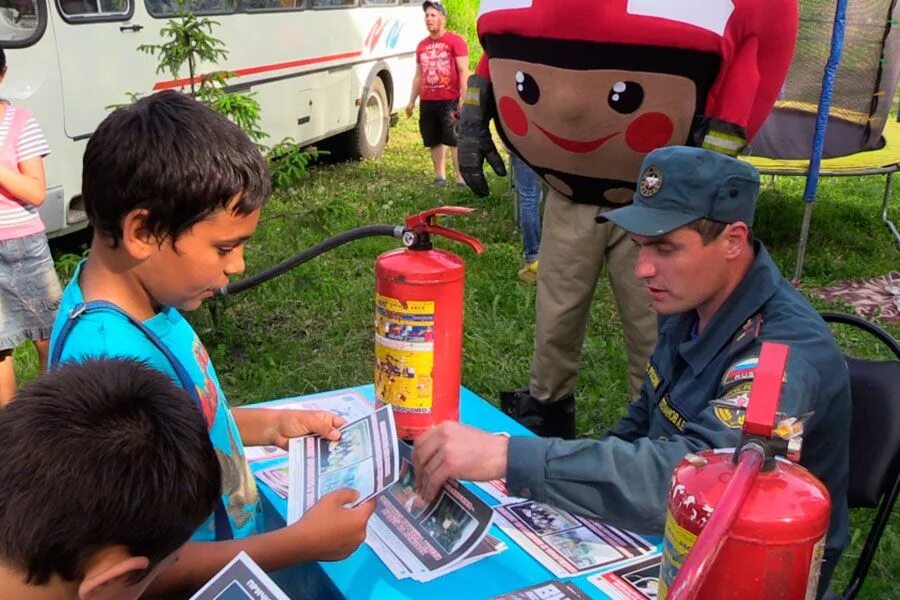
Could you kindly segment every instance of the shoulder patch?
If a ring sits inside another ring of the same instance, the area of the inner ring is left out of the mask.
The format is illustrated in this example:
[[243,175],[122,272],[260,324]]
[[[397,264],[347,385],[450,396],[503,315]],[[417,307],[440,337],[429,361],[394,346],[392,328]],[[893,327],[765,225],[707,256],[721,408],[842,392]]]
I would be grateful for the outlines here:
[[733,429],[737,429],[743,426],[745,416],[746,408],[749,402],[750,392],[753,382],[753,380],[740,382],[727,389],[722,397],[711,402],[715,416],[727,427]]
[[758,363],[758,355],[754,355],[741,358],[730,366],[725,372],[721,380],[721,386],[727,387],[735,383],[743,381],[751,381],[755,378],[755,374]]
[[731,429],[741,429],[744,423],[746,410],[738,409],[724,406],[714,406],[714,415],[727,427]]

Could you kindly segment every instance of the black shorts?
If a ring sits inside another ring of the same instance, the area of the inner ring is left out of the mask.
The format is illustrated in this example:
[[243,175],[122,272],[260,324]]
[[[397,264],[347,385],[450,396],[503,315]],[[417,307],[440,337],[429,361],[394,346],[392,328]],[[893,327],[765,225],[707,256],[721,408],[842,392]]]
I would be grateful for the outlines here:
[[457,147],[458,100],[448,100],[446,101],[424,101],[420,102],[419,128],[425,147],[432,148],[439,145],[444,145],[452,147]]

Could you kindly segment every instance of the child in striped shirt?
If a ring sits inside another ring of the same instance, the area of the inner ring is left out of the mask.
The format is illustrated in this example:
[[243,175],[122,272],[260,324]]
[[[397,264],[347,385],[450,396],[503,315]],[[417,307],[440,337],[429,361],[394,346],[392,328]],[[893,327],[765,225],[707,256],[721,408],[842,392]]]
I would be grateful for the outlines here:
[[[13,366],[13,350],[28,338],[36,345],[41,371],[46,371],[50,334],[60,300],[61,291],[41,219],[36,208],[44,202],[46,190],[43,157],[49,154],[49,147],[38,123],[27,109],[0,100],[0,406],[9,402],[16,392],[15,372]],[[7,71],[5,53],[0,47],[0,83]]]

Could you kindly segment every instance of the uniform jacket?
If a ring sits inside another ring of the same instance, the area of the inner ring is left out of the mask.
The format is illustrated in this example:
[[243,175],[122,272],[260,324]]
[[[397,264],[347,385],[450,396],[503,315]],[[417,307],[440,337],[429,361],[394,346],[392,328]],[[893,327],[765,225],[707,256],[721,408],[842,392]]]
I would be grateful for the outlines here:
[[710,405],[712,399],[726,399],[739,405],[745,403],[763,340],[789,344],[790,350],[779,412],[792,417],[814,412],[805,425],[801,463],[825,484],[832,498],[832,514],[826,545],[828,552],[840,551],[849,541],[847,502],[850,407],[849,379],[846,363],[829,330],[810,304],[783,278],[762,244],[756,243],[756,259],[745,277],[700,335],[694,334],[698,317],[694,311],[660,318],[658,344],[649,362],[640,398],[629,406],[629,412],[603,440],[563,440],[513,436],[509,444],[507,483],[510,494],[548,503],[570,511],[596,516],[613,524],[639,532],[661,534],[664,527],[667,497],[673,470],[686,454],[712,448],[732,448],[739,443],[742,412]]

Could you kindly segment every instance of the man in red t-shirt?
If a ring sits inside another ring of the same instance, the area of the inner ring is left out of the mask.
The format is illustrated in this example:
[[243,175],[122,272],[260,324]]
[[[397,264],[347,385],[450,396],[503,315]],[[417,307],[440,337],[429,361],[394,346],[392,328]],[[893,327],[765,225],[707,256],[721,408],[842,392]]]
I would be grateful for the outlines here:
[[424,146],[430,149],[435,173],[434,184],[438,186],[446,185],[446,158],[444,145],[451,148],[458,186],[466,186],[458,170],[457,137],[456,127],[462,100],[465,96],[468,73],[468,47],[463,38],[446,29],[446,10],[440,1],[429,0],[423,3],[426,27],[430,35],[418,44],[416,55],[416,70],[409,103],[406,108],[406,115],[411,117],[417,96],[421,98],[419,124]]

